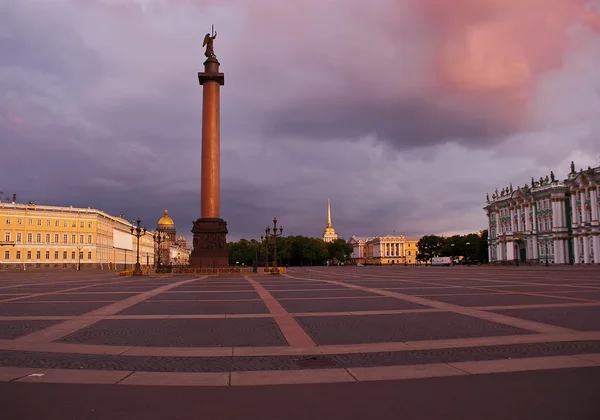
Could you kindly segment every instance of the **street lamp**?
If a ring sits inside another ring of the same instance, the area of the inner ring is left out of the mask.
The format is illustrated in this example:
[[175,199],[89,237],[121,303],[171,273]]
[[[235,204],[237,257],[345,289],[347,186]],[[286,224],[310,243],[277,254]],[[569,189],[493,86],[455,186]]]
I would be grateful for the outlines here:
[[453,267],[455,263],[455,256],[454,258],[455,253],[454,249],[455,245],[453,242],[451,245],[452,264]]
[[[265,241],[265,269],[268,268],[268,236],[262,236],[261,234],[261,242],[262,242],[264,238]],[[266,230],[265,231],[266,233]]]
[[140,228],[141,221],[139,217],[138,218],[134,223],[135,223],[131,228],[131,234],[137,238],[136,261],[135,267],[133,273],[134,276],[139,276],[143,275],[143,274],[139,260],[139,250],[140,238],[146,234],[146,227]]
[[278,232],[277,225],[277,221],[276,216],[273,220],[273,229],[271,233],[271,227],[269,226],[265,229],[266,237],[272,237],[274,241],[274,258],[273,267],[277,267],[276,246],[276,239],[277,237],[282,235],[283,228],[281,225],[279,228],[279,234]]
[[549,253],[548,247],[549,239],[548,235],[546,235],[544,236],[545,240],[545,249],[546,259],[545,266],[548,267],[549,265],[549,258],[548,251]]
[[162,250],[161,245],[166,239],[167,241],[167,234],[165,233],[159,232],[155,232],[153,235],[154,242],[157,244],[157,255],[156,268],[158,269],[161,265],[161,256]]
[[81,268],[81,264],[82,250],[81,252],[82,247],[81,246],[77,246],[78,258],[77,272],[78,270],[79,272]]
[[[466,242],[465,244],[467,247],[467,251],[470,251],[469,247],[471,246],[470,242]],[[467,265],[470,266],[470,259],[467,255],[466,259],[467,257]]]

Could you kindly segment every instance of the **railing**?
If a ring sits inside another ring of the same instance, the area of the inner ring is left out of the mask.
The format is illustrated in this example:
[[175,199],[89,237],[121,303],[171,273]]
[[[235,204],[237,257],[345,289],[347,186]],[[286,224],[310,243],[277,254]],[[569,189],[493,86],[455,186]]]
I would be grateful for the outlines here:
[[[132,276],[134,271],[134,269],[130,269],[119,272],[115,275],[120,277],[124,276]],[[153,268],[149,267],[142,267],[141,269],[143,277],[144,276],[149,276],[153,270]]]
[[200,268],[178,267],[173,267],[172,272],[173,275],[180,274],[205,275],[220,275],[233,274],[244,275],[285,274],[286,272],[286,267],[268,268],[260,268],[255,271],[253,267],[235,267],[213,268]]

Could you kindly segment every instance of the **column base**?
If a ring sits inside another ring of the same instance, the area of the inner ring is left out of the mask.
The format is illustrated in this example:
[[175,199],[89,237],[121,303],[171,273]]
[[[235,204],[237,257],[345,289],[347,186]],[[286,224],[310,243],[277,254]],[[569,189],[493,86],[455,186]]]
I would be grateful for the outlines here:
[[190,268],[221,268],[229,266],[228,253],[226,246],[227,224],[223,219],[217,218],[201,218],[195,221],[192,229],[193,237],[193,249],[190,255],[189,264]]

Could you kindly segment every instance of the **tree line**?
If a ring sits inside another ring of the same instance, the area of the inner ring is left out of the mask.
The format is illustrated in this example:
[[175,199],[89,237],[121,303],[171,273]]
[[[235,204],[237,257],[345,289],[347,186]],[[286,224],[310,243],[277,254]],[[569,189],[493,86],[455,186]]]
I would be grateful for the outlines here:
[[488,263],[488,247],[487,243],[488,235],[488,231],[484,230],[480,234],[474,233],[463,235],[455,235],[450,237],[446,237],[434,235],[427,235],[422,237],[417,244],[418,252],[417,260],[426,263],[430,261],[434,257],[461,257],[468,261],[476,261],[482,263]]
[[[351,257],[353,247],[342,238],[326,244],[322,239],[302,236],[287,236],[276,238],[276,257],[278,266],[299,266],[324,265],[329,261],[334,263],[348,261]],[[253,266],[256,260],[259,266],[265,266],[268,244],[268,252],[269,266],[273,265],[275,253],[275,244],[272,237],[267,241],[262,241],[242,239],[236,242],[228,242],[227,246],[230,264],[243,264],[247,266]]]

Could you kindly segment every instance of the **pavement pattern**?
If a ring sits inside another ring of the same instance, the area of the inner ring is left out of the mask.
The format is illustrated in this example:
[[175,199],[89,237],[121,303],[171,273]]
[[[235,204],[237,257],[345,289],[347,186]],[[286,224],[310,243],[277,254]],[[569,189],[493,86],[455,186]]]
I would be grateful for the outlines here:
[[[293,389],[320,389],[335,399],[357,386],[364,386],[365,393],[372,389],[405,388],[397,382],[441,384],[455,382],[470,390],[478,381],[493,388],[520,378],[538,384],[552,377],[566,377],[557,388],[587,384],[600,380],[600,269],[596,267],[473,267],[322,267],[290,269],[286,276],[193,277],[189,276],[115,277],[115,272],[0,272],[0,388],[3,400],[9,395],[86,384],[109,396],[113,389],[161,389],[200,386],[206,389],[262,386],[272,394],[274,385],[292,385]],[[600,414],[587,406],[579,418]],[[266,414],[258,410],[257,419]]]

